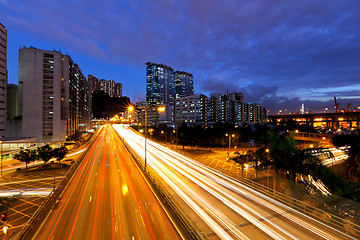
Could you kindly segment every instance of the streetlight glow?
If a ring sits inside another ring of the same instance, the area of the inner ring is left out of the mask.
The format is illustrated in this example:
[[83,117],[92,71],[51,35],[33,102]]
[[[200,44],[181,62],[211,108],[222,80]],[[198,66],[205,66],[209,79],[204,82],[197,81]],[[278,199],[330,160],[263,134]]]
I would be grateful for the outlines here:
[[161,106],[160,107],[159,106],[157,110],[159,111],[157,112],[164,112],[165,110],[165,106]]

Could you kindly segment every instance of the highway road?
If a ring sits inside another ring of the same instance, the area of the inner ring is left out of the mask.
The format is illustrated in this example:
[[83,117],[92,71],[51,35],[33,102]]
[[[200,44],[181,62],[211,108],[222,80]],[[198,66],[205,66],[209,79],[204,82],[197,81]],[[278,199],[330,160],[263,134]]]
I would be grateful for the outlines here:
[[132,240],[141,239],[169,239],[173,240],[184,238],[179,232],[168,212],[163,207],[140,170],[130,157],[111,125],[103,125],[93,137],[93,143],[80,166],[64,191],[59,201],[33,236],[35,240],[62,239],[126,239]]
[[[164,185],[182,207],[187,212],[209,239],[325,239],[356,239],[351,236],[332,228],[324,223],[300,213],[252,189],[245,186],[231,178],[191,159],[148,140],[147,149],[147,162],[148,170],[159,177]],[[126,126],[117,125],[113,127],[125,140],[128,145],[143,159],[145,155],[143,137]]]

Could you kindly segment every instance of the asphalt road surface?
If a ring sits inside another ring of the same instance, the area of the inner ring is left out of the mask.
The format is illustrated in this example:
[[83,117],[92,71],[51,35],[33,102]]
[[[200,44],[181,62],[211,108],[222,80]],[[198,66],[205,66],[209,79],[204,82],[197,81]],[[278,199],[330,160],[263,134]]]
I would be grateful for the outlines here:
[[130,157],[113,128],[109,124],[101,127],[93,139],[94,143],[85,157],[74,176],[70,181],[60,200],[46,218],[33,237],[35,240],[62,239],[128,239],[132,240],[141,239],[181,239],[182,237],[169,214],[164,209],[140,170]]
[[[147,140],[147,168],[162,179],[162,184],[168,186],[168,190],[182,207],[206,235],[210,239],[330,239],[357,239],[346,233],[346,222],[341,226],[342,230],[335,229],[309,216],[304,215],[289,207],[261,193],[256,191],[225,175],[208,167],[158,144]],[[114,127],[136,153],[144,159],[144,138],[136,132],[132,131],[129,127],[119,125]]]

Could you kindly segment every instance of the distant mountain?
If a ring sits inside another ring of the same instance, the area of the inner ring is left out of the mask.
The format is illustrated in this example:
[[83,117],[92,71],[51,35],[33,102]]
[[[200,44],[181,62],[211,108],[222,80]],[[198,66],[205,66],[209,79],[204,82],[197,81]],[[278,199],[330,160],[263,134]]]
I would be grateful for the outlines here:
[[103,91],[95,91],[92,95],[92,109],[93,117],[98,119],[99,118],[109,118],[114,116],[114,115],[118,114],[127,110],[127,108],[131,103],[129,98],[125,96],[121,97],[111,97],[106,93]]

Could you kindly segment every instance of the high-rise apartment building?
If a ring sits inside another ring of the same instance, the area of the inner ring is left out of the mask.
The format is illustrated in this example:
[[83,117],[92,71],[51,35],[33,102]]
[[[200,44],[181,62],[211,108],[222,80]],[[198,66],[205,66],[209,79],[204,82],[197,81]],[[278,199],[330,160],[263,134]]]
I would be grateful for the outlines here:
[[103,79],[100,79],[99,84],[99,90],[103,91],[107,93],[108,93],[108,87],[107,80]]
[[3,26],[0,22],[0,138],[1,138],[5,137],[6,119],[6,102],[7,82],[7,50],[7,30],[4,25]]
[[267,119],[266,109],[263,109],[259,104],[253,103],[244,103],[244,98],[243,93],[239,92],[235,92],[228,94],[222,94],[216,93],[211,95],[208,101],[208,119],[209,125],[219,121],[222,122],[227,122],[237,124],[262,123],[266,121]]
[[178,71],[174,72],[174,77],[175,91],[177,95],[182,96],[189,96],[194,94],[193,87],[193,75],[189,73],[182,71]]
[[92,75],[88,75],[88,80],[90,91],[92,94],[94,91],[98,91],[99,89],[99,82],[98,78]]
[[198,95],[194,95],[179,97],[175,99],[175,126],[179,126],[183,123],[189,126],[199,125],[203,126],[207,126],[207,108],[208,110],[207,101],[207,97],[202,94]]
[[121,97],[122,95],[122,84],[120,83],[115,83],[115,81],[114,80],[110,80],[108,81],[104,79],[102,79],[99,81],[97,77],[95,77],[92,75],[88,75],[88,80],[91,91],[92,94],[94,91],[98,91],[100,90],[106,92],[109,96],[114,97]]
[[109,80],[107,83],[107,91],[108,91],[107,93],[112,97],[116,96],[115,95],[115,81],[113,80]]
[[21,129],[23,137],[36,137],[38,141],[63,141],[68,136],[72,135],[78,130],[86,130],[90,125],[90,91],[88,83],[81,71],[78,65],[73,62],[70,56],[64,55],[60,52],[43,50],[34,48],[25,48],[19,49],[19,114],[22,118]]
[[122,97],[122,84],[120,83],[116,83],[115,86],[115,97]]

